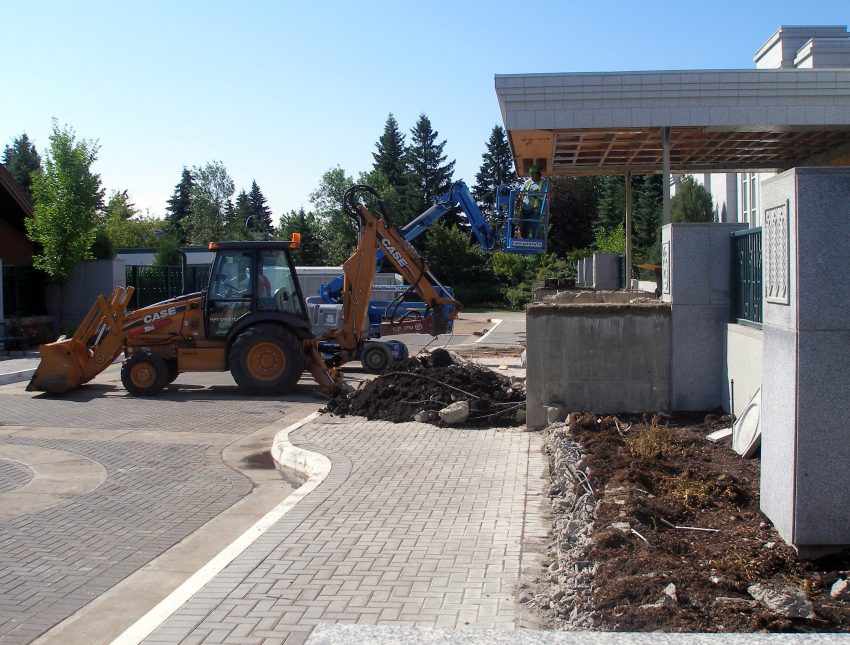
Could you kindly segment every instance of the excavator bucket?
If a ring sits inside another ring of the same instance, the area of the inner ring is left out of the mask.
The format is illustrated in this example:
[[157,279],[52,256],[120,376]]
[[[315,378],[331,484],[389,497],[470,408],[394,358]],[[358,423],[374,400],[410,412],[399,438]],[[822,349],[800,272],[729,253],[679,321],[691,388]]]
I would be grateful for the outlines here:
[[57,341],[39,346],[41,361],[26,389],[30,391],[43,391],[55,394],[71,391],[93,378],[111,364],[123,350],[123,334],[122,330],[127,304],[133,292],[133,288],[117,287],[108,300],[101,295],[71,338],[62,337]]

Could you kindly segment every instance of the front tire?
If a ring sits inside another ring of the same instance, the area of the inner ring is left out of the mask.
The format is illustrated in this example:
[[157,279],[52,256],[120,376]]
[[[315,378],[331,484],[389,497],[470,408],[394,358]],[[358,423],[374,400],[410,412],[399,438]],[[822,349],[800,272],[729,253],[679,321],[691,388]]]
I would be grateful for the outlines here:
[[229,355],[230,370],[239,388],[250,394],[267,395],[280,394],[293,391],[304,370],[304,356],[298,339],[283,326],[271,324],[258,324],[243,331],[236,339],[231,347]]
[[129,393],[138,396],[155,396],[161,392],[168,380],[168,371],[165,362],[160,356],[149,351],[144,350],[135,353],[122,363],[121,372],[121,379],[124,386]]

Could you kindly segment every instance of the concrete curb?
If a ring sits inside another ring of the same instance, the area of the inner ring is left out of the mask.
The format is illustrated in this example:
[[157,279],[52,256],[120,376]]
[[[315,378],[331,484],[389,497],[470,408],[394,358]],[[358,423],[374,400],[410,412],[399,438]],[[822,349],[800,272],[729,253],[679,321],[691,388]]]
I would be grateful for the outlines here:
[[34,368],[32,369],[27,369],[19,371],[0,374],[0,385],[10,384],[30,380],[37,369]]
[[312,490],[327,477],[331,469],[331,461],[323,455],[293,445],[289,440],[289,435],[319,416],[320,412],[316,411],[299,422],[288,427],[277,433],[272,445],[271,454],[277,468],[283,471],[284,476],[294,473],[303,487],[313,480],[310,490]]

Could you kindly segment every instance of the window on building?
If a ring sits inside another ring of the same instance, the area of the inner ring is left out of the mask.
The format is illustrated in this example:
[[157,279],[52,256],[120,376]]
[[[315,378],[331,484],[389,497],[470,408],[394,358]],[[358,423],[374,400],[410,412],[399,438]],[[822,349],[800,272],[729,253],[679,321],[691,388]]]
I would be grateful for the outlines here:
[[756,227],[761,226],[761,220],[759,212],[759,177],[758,173],[740,173],[740,198],[741,214],[740,221],[748,223],[750,227]]

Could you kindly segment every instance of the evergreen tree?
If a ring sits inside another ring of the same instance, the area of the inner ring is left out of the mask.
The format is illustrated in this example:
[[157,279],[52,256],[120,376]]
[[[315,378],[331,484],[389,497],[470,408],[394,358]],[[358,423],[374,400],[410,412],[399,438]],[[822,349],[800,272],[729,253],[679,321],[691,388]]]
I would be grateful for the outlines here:
[[253,223],[249,196],[245,190],[241,190],[237,196],[233,207],[227,216],[229,226],[236,227],[237,222],[241,222],[244,228],[248,230],[252,230]]
[[712,197],[708,190],[691,175],[683,175],[677,194],[671,199],[671,222],[712,222],[715,218],[715,212]]
[[248,211],[252,219],[251,229],[257,239],[271,239],[273,231],[272,213],[268,206],[265,198],[256,182],[252,181],[251,191],[248,195]]
[[186,228],[187,222],[191,215],[191,196],[193,185],[193,177],[191,172],[184,167],[181,176],[180,182],[176,185],[172,196],[168,201],[166,220],[173,235],[177,237],[181,245],[186,244],[188,237],[188,232]]
[[625,220],[625,178],[621,176],[606,176],[600,178],[597,206],[597,215],[596,226],[611,231],[616,229]]
[[20,137],[14,140],[12,146],[5,146],[3,157],[3,164],[18,184],[22,188],[32,197],[32,174],[41,169],[41,159],[34,145],[29,140],[24,132]]
[[495,203],[495,190],[502,184],[514,185],[517,181],[517,177],[513,167],[513,161],[504,129],[497,124],[493,128],[487,144],[486,152],[482,156],[482,163],[479,171],[476,175],[476,183],[472,190],[472,195],[485,214],[492,215]]
[[414,214],[420,214],[432,205],[436,197],[445,192],[451,185],[455,162],[444,163],[447,157],[442,153],[447,141],[437,142],[438,132],[433,129],[430,121],[425,114],[420,114],[418,121],[411,131],[411,142],[406,151],[406,155],[411,178],[412,204]]
[[379,172],[386,178],[390,185],[397,189],[402,189],[406,183],[405,142],[405,136],[401,133],[397,122],[392,113],[389,113],[383,133],[376,144],[377,152],[373,153],[374,162],[373,169]]
[[662,216],[662,197],[663,179],[661,174],[643,176],[636,179],[632,238],[635,257],[638,263],[650,262],[655,263],[660,262],[660,232]]

